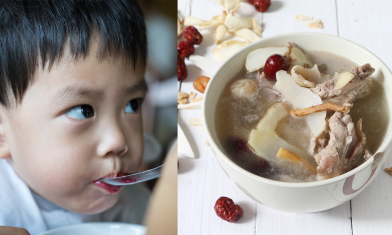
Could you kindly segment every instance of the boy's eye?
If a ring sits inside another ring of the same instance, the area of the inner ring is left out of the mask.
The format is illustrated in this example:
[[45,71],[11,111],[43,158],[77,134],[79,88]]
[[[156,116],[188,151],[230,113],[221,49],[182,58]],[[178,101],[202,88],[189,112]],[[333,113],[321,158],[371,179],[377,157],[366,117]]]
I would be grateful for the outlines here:
[[74,119],[84,119],[89,118],[94,116],[94,112],[93,108],[89,105],[80,105],[73,108],[66,113],[66,115]]
[[134,113],[139,111],[141,103],[141,99],[139,98],[135,99],[133,99],[127,103],[126,107],[125,108],[125,113]]

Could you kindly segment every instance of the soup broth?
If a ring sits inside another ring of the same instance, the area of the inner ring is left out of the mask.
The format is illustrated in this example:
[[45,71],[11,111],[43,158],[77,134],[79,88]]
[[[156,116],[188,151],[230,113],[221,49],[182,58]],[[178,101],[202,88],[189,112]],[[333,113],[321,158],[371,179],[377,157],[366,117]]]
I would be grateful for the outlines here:
[[[257,124],[267,111],[273,104],[278,102],[276,94],[270,89],[274,82],[263,79],[262,82],[258,82],[257,92],[251,96],[246,98],[237,98],[233,96],[230,87],[235,81],[243,78],[258,79],[258,72],[249,73],[244,69],[236,76],[231,80],[222,93],[218,101],[215,120],[217,135],[224,152],[231,160],[244,169],[254,174],[267,178],[275,180],[291,182],[306,182],[318,180],[315,175],[306,174],[300,169],[295,171],[291,171],[282,168],[272,163],[267,162],[252,151],[247,144],[250,132]],[[349,113],[355,124],[361,117],[363,122],[363,131],[367,138],[366,149],[373,153],[377,150],[381,143],[386,131],[388,123],[388,111],[384,91],[381,85],[377,80],[373,79],[371,91],[369,95],[361,99],[355,101]],[[280,121],[276,129],[278,136],[294,146],[310,153],[310,145],[311,133],[306,121],[306,117],[295,117],[289,115]],[[348,59],[331,53],[319,51],[306,51],[306,53],[313,62],[318,65],[321,73],[332,74],[336,72],[349,71],[353,67],[359,65]],[[285,109],[291,109],[290,104],[284,102]],[[327,111],[327,118],[335,112]],[[315,160],[312,164],[316,166]]]

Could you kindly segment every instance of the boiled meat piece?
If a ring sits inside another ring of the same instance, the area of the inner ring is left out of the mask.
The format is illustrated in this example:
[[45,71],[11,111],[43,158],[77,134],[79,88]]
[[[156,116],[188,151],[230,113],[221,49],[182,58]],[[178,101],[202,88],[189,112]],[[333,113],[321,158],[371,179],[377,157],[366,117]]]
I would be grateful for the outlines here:
[[342,105],[352,106],[352,102],[357,99],[361,98],[369,94],[371,85],[372,85],[372,81],[369,77],[375,70],[368,64],[358,67],[354,67],[350,72],[355,76],[352,80],[341,89],[335,89],[335,84],[339,76],[338,72],[329,80],[321,84],[318,84],[315,88],[311,88],[312,91],[320,96],[323,100],[323,102],[329,102]]
[[357,122],[356,131],[357,140],[353,141],[353,143],[348,152],[344,161],[344,164],[346,171],[349,171],[358,165],[358,163],[364,160],[362,158],[365,154],[366,141],[366,137],[364,133],[362,131],[362,119],[361,119]]
[[355,83],[362,80],[367,77],[374,73],[375,69],[369,64],[368,63],[362,66],[358,67],[356,67],[352,68],[351,73],[354,74],[354,77],[351,82]]
[[330,130],[329,137],[329,141],[327,146],[314,156],[318,166],[317,169],[319,179],[325,179],[333,177],[342,174],[345,170],[344,164],[344,160],[351,144],[357,138],[355,128],[350,115],[340,112],[335,112],[329,120],[329,126]]

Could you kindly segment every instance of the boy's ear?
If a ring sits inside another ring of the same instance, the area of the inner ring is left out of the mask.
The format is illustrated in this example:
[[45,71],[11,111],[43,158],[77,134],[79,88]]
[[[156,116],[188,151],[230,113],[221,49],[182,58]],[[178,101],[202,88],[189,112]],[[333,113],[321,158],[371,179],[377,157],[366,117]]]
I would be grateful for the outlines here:
[[9,149],[9,145],[6,138],[4,130],[4,124],[3,120],[4,114],[4,107],[0,107],[0,159],[6,159],[11,157],[11,155]]

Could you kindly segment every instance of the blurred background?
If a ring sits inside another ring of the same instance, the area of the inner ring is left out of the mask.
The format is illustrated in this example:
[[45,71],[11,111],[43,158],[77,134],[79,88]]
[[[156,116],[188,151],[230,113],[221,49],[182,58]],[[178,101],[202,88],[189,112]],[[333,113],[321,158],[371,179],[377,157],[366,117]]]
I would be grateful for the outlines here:
[[[177,81],[176,67],[177,25],[177,0],[141,0],[140,3],[144,12],[147,29],[148,45],[148,57],[146,73],[146,79],[149,89],[143,109],[143,116],[145,135],[145,152],[143,164],[140,170],[146,170],[161,165],[171,145],[177,136],[177,97],[176,93]],[[151,180],[146,183],[151,190],[155,186],[156,180]]]

